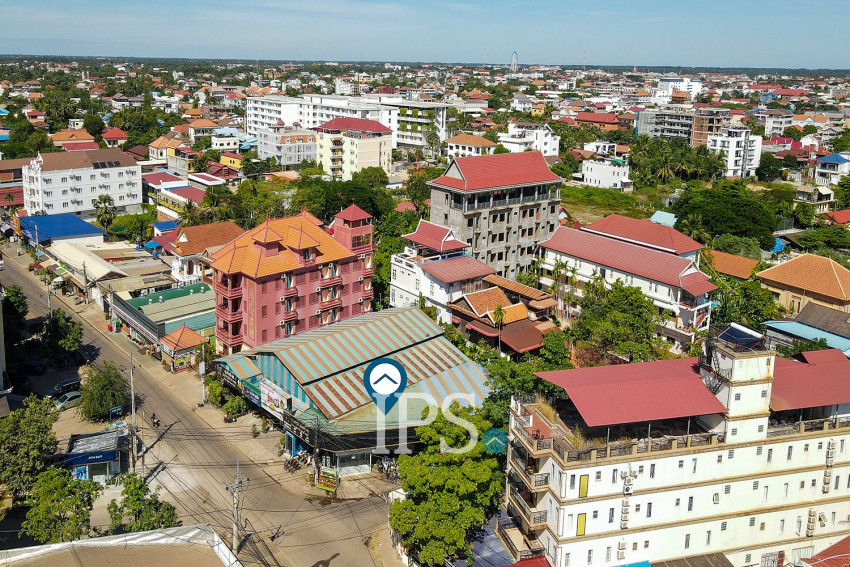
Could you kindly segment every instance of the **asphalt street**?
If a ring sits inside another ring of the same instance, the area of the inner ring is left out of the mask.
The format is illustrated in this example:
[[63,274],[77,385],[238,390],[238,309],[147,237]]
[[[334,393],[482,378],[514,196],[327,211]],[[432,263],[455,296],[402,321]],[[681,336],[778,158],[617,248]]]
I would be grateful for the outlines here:
[[[231,542],[232,497],[223,484],[233,482],[238,459],[241,477],[249,479],[240,495],[240,559],[246,565],[282,565],[294,567],[379,566],[365,544],[370,535],[387,527],[387,503],[377,496],[355,501],[336,502],[324,499],[311,499],[266,474],[260,466],[251,462],[237,445],[249,433],[236,427],[221,430],[212,428],[194,412],[196,399],[177,399],[164,383],[167,374],[155,359],[136,354],[135,392],[140,399],[137,417],[142,439],[149,448],[145,458],[145,468],[152,485],[162,485],[166,499],[176,503],[183,524],[206,523],[214,527],[226,542]],[[111,361],[128,368],[134,345],[123,336],[106,334],[59,302],[65,299],[52,296],[51,308],[63,307],[84,326],[84,342],[95,347],[98,361]],[[46,315],[48,308],[45,288],[8,254],[0,281],[5,286],[16,284],[22,286],[29,300],[30,318]],[[140,417],[155,411],[162,425],[157,430]]]

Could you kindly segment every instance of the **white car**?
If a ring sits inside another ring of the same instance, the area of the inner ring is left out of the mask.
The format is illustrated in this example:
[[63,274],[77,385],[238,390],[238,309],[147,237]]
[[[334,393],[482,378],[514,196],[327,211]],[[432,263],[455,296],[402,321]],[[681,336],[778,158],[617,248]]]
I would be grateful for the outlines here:
[[55,405],[56,410],[61,411],[79,405],[81,401],[81,393],[78,391],[71,391],[73,392],[68,392],[59,397]]

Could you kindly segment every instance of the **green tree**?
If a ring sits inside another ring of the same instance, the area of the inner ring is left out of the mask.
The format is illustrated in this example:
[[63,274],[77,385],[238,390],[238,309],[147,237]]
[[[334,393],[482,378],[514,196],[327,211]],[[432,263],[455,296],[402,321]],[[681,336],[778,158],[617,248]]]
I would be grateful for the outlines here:
[[595,360],[607,360],[611,354],[626,358],[630,362],[642,362],[659,358],[659,349],[654,338],[658,321],[655,308],[651,299],[647,298],[639,288],[625,285],[620,279],[609,286],[600,275],[587,283],[582,297],[579,302],[581,310],[578,318],[571,328],[571,332],[575,340],[580,342],[583,349],[592,352]]
[[792,126],[787,128],[783,132],[782,136],[785,137],[791,138],[796,141],[800,141],[804,133],[797,127]]
[[4,288],[4,296],[2,301],[4,334],[7,340],[13,343],[20,339],[26,326],[27,315],[29,310],[27,298],[20,285],[10,285]]
[[497,510],[505,481],[499,459],[485,451],[481,438],[484,432],[490,429],[492,424],[464,408],[459,408],[456,403],[451,410],[457,416],[470,422],[477,432],[478,440],[467,452],[459,453],[446,451],[446,446],[461,449],[471,442],[469,432],[462,426],[449,421],[440,411],[434,423],[417,428],[416,432],[421,442],[421,451],[413,456],[403,455],[399,457],[398,464],[401,482],[408,498],[391,504],[389,524],[400,535],[403,544],[422,565],[442,566],[445,560],[469,557],[472,549],[472,535],[485,526],[489,517]]
[[545,371],[567,369],[573,367],[570,361],[570,353],[567,344],[568,336],[564,331],[554,330],[547,333],[543,336],[543,344],[540,351],[541,370]]
[[94,114],[86,114],[83,123],[83,128],[92,136],[96,137],[102,135],[105,128],[105,125],[102,119],[98,116]]
[[492,154],[493,152],[494,156],[496,154],[503,154],[512,153],[505,146],[500,143],[494,147]]
[[180,525],[176,509],[171,503],[159,499],[160,486],[152,491],[143,478],[137,474],[132,473],[120,476],[118,483],[123,486],[121,494],[121,501],[111,500],[107,507],[111,522],[109,533],[124,532],[135,532],[170,528]]
[[761,156],[760,163],[755,172],[757,177],[761,181],[772,181],[780,177],[781,177],[781,170],[782,162],[773,155],[764,151]]
[[431,197],[431,188],[427,183],[438,177],[442,174],[443,170],[438,168],[432,168],[412,174],[408,179],[406,191],[407,196],[413,204],[420,216],[424,214],[426,206],[426,201]]
[[504,321],[505,310],[501,304],[497,304],[492,314],[493,321],[496,326],[498,330],[498,349],[501,353],[501,334],[503,319]]
[[498,138],[498,132],[496,128],[491,128],[486,131],[483,137],[491,142],[498,143],[499,139]]
[[779,356],[786,358],[791,358],[803,352],[815,351],[829,349],[830,347],[825,338],[819,338],[811,340],[803,340],[793,339],[791,346],[778,345],[776,349]]
[[23,531],[41,543],[46,544],[77,540],[89,535],[91,528],[91,513],[94,502],[102,491],[102,487],[94,481],[73,478],[69,470],[51,467],[39,475],[32,489],[30,500],[32,504],[22,525]]
[[81,416],[88,419],[97,420],[109,418],[109,409],[116,407],[126,407],[130,402],[130,392],[129,381],[122,369],[111,362],[107,361],[96,365],[89,365],[84,372],[81,390],[82,398],[78,410]]
[[178,218],[180,226],[196,226],[202,224],[199,208],[193,201],[189,200],[188,199],[181,209],[178,214]]
[[114,221],[116,216],[116,212],[113,199],[110,195],[104,194],[100,194],[95,204],[95,219],[107,232]]
[[757,260],[761,260],[761,250],[758,239],[737,236],[730,234],[722,234],[711,240],[711,247],[716,250],[727,253],[745,257]]
[[805,228],[811,227],[814,224],[816,212],[814,205],[810,203],[798,202],[793,210],[793,214],[795,223],[798,227]]
[[782,311],[776,303],[770,290],[762,287],[759,282],[753,279],[742,281],[717,274],[713,274],[712,281],[719,288],[712,293],[712,298],[715,302],[715,306],[712,311],[712,324],[722,325],[734,322],[740,323],[760,330],[764,329],[763,322],[781,317]]
[[389,182],[387,174],[381,167],[375,167],[367,167],[352,175],[352,181],[360,183],[374,189],[380,188],[384,190]]
[[192,145],[192,149],[197,152],[203,152],[209,148],[210,148],[212,144],[211,137],[207,136],[202,136],[195,140],[194,144]]
[[39,399],[32,395],[24,401],[24,408],[12,411],[8,417],[0,421],[0,480],[14,496],[22,496],[29,492],[39,474],[46,469],[46,461],[56,452],[57,440],[52,428],[58,417],[53,401],[47,398]]
[[41,336],[42,343],[47,350],[54,355],[69,355],[74,352],[82,345],[83,337],[83,331],[82,324],[74,320],[63,309],[54,309],[44,321]]

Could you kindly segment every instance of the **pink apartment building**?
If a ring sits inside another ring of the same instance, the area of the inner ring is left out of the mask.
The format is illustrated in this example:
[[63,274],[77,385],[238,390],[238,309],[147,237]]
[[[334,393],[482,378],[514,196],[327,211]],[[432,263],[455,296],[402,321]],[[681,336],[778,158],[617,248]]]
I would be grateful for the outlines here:
[[291,217],[269,220],[235,239],[214,254],[212,264],[214,279],[217,351],[230,354],[305,331],[327,325],[371,310],[373,262],[371,215],[353,205],[339,213],[328,227],[323,227],[320,220],[306,212]]

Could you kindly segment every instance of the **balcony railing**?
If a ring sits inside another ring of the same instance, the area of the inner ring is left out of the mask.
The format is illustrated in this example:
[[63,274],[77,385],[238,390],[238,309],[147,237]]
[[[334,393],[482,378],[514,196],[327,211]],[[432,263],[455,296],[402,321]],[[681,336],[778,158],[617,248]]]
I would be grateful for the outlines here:
[[323,310],[341,306],[342,304],[342,299],[339,297],[335,298],[330,298],[326,300],[322,300],[320,303],[320,308]]
[[825,419],[807,420],[790,423],[779,423],[768,426],[767,436],[771,437],[797,434],[818,431],[826,431],[850,427],[850,417],[846,417],[835,419],[831,418]]
[[286,287],[283,289],[282,296],[285,297],[292,297],[297,295],[297,288],[293,286],[294,287]]
[[233,310],[221,307],[217,307],[215,312],[216,318],[231,322],[238,320],[242,318],[243,312],[241,309],[237,310]]
[[229,346],[242,342],[242,335],[241,331],[237,333],[230,333],[225,330],[220,329],[216,329],[215,335],[217,340]]
[[510,496],[510,501],[531,527],[542,527],[546,524],[547,518],[547,511],[535,511],[531,510],[528,504],[515,487],[511,485]]
[[214,288],[215,293],[226,298],[232,298],[236,297],[241,296],[242,292],[241,286],[234,286],[230,287],[220,283],[217,283]]
[[513,469],[526,485],[530,489],[535,492],[546,490],[549,484],[549,473],[540,473],[535,471],[517,455],[516,451],[512,451],[511,464]]
[[337,285],[342,285],[342,280],[341,276],[331,276],[333,277],[324,278],[320,280],[319,285],[320,288],[324,288],[331,287]]

